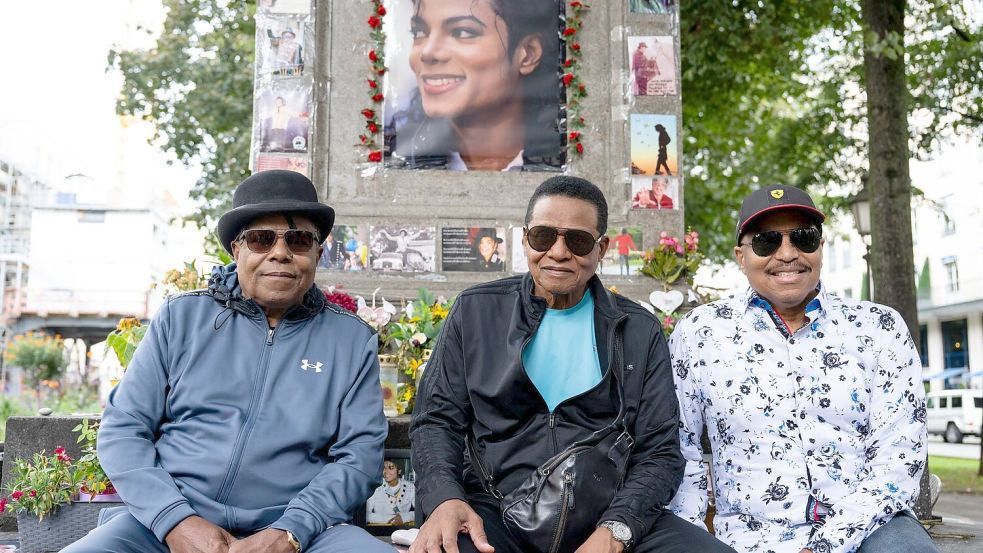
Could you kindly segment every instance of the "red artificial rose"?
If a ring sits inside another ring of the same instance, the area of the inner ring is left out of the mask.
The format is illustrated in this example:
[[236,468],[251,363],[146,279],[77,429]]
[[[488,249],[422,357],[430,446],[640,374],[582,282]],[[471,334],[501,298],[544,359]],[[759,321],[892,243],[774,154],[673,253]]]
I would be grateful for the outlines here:
[[366,108],[361,111],[362,115],[367,119],[371,119],[374,118],[375,114],[374,110],[368,109]]
[[372,96],[372,100],[375,102],[380,102],[384,99],[384,95],[382,93],[378,93]]
[[377,74],[381,76],[382,75],[386,72],[386,67],[385,69],[384,67],[378,70],[377,69]]
[[573,74],[569,73],[563,75],[562,80],[564,86],[570,86],[574,79],[575,78]]
[[368,21],[369,26],[374,29],[380,26],[381,24],[381,20],[380,18],[375,16],[371,16],[372,17],[369,17],[367,23]]
[[382,157],[382,155],[380,151],[371,151],[368,156],[368,160],[371,162],[377,162],[381,161]]
[[55,448],[54,453],[57,455],[61,455],[65,453],[65,448],[61,446]]
[[366,135],[361,135],[359,136],[361,143],[365,144],[367,142],[367,138]]
[[373,122],[369,122],[367,125],[368,130],[373,133],[377,133],[378,131],[378,126],[377,124]]
[[13,492],[12,491],[11,497],[15,500],[19,500],[24,494],[21,490],[17,490]]
[[563,66],[566,67],[570,67],[573,65],[573,61],[572,59],[568,59],[564,62]]
[[580,94],[586,94],[586,90],[585,85],[582,84],[578,86],[578,90]]
[[583,154],[584,152],[584,148],[583,144],[578,142],[576,145],[576,150],[578,153],[579,154]]
[[579,43],[574,43],[570,45],[570,49],[575,51],[579,52],[581,47],[580,47]]
[[7,506],[7,502],[6,498],[0,498],[0,513],[5,512]]
[[374,50],[373,50],[369,52],[368,57],[370,61],[375,62],[378,60],[378,56]]
[[380,5],[379,5],[376,11],[376,13],[380,16],[385,16],[387,12],[384,6]]
[[574,35],[577,32],[575,28],[569,27],[564,30],[562,34],[566,37]]
[[371,89],[375,89],[378,88],[378,84],[375,80],[371,79],[370,79],[367,81],[369,86]]
[[37,496],[37,492],[34,490],[30,490],[29,492],[29,496],[33,498]]
[[578,140],[580,136],[580,132],[574,131],[569,133],[569,139],[574,141]]
[[582,3],[578,1],[574,1],[570,3],[570,6],[573,8],[578,8],[582,6]]

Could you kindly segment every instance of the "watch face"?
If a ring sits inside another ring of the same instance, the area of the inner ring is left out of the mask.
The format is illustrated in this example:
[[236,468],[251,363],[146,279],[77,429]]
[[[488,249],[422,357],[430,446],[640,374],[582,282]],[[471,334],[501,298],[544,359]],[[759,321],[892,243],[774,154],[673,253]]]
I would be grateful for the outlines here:
[[626,543],[632,539],[632,534],[629,527],[626,524],[616,521],[604,523],[603,526],[611,530],[613,537],[618,541]]

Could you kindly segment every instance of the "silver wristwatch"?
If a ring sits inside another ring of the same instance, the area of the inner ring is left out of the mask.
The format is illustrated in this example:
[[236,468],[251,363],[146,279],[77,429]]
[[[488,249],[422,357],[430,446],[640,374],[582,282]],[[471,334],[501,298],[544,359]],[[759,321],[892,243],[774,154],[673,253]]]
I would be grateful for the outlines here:
[[633,537],[631,530],[626,524],[618,521],[609,521],[611,520],[602,522],[597,526],[609,529],[612,533],[614,539],[624,545],[626,549],[630,547]]

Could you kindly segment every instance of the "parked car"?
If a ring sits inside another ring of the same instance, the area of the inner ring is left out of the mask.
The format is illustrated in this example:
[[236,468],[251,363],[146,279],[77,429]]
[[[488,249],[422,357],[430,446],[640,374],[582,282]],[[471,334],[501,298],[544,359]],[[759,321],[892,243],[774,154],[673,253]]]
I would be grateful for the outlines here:
[[403,257],[401,254],[393,252],[386,252],[381,254],[371,262],[372,268],[373,270],[382,271],[403,271]]
[[964,435],[971,435],[980,436],[983,423],[983,390],[958,389],[927,393],[927,424],[928,432],[932,434],[941,434],[946,442],[962,443]]

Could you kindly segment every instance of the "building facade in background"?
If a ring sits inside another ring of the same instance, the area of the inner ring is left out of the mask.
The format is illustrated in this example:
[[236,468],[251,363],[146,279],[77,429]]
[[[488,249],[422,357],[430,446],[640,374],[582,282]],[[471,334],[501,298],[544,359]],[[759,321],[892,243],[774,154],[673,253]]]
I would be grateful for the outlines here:
[[[983,241],[979,240],[983,232],[983,148],[977,145],[957,145],[949,148],[936,159],[928,162],[911,162],[912,185],[923,193],[913,201],[912,218],[916,280],[918,287],[918,317],[921,331],[919,348],[926,381],[932,390],[970,387],[983,389]],[[829,228],[824,256],[824,284],[833,292],[856,298],[863,297],[866,276],[865,245],[851,225],[853,220],[848,216]]]

